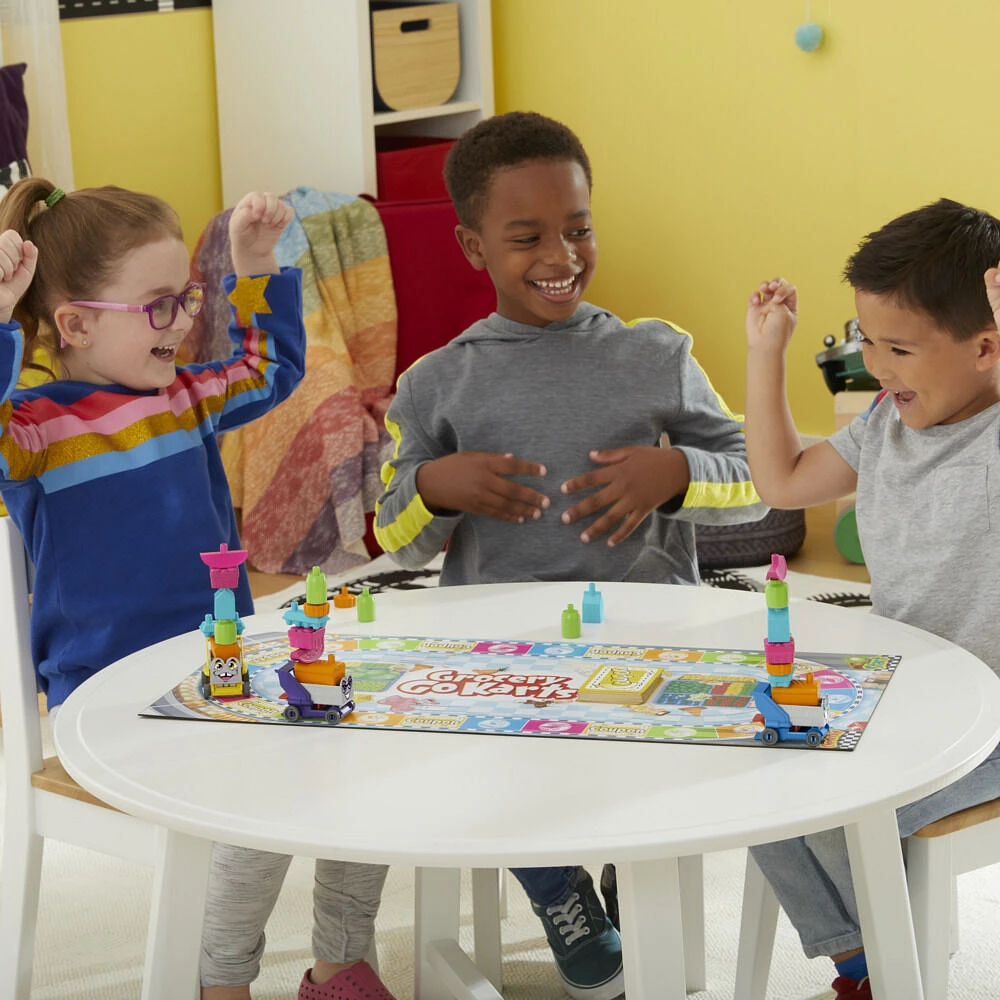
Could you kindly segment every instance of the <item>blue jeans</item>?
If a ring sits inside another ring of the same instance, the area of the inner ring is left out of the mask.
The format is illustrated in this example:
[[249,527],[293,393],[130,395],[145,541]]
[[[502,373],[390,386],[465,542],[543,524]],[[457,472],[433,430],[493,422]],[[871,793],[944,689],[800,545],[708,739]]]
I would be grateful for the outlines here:
[[[820,833],[752,847],[750,851],[799,935],[806,956],[835,955],[863,947],[843,827]],[[969,774],[943,789],[897,810],[897,819],[900,836],[905,837],[928,824],[956,812],[1000,797],[1000,749],[999,745],[987,759]]]
[[549,906],[564,900],[573,887],[573,878],[579,867],[562,867],[510,868],[511,873],[519,880],[529,900],[539,906]]

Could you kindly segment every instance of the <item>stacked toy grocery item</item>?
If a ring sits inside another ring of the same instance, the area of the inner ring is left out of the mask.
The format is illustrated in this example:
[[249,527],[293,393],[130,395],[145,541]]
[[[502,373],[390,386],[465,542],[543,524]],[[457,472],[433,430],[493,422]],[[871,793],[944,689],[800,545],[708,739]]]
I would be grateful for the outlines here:
[[769,683],[758,683],[753,695],[758,710],[763,717],[764,728],[754,736],[769,746],[784,741],[804,742],[811,747],[819,746],[829,731],[827,704],[811,671],[803,677],[794,678],[794,662],[795,648],[790,626],[786,559],[781,555],[771,555],[771,566],[766,575],[765,595],[767,610],[767,633],[764,643],[765,657]]
[[206,661],[203,668],[201,683],[203,697],[220,699],[249,697],[250,691],[248,673],[243,654],[242,636],[244,624],[236,609],[235,592],[239,578],[239,567],[247,558],[247,550],[230,550],[224,542],[218,551],[200,553],[201,560],[209,567],[211,585],[214,591],[213,614],[206,614],[200,628],[206,639]]
[[325,654],[325,628],[329,618],[330,606],[327,600],[326,578],[318,566],[314,566],[306,578],[306,600],[301,606],[295,600],[283,617],[288,626],[288,638],[291,651],[289,660],[276,672],[288,702],[283,714],[287,720],[294,721],[300,718],[321,718],[334,724],[354,710],[353,679],[345,670],[345,665],[332,654]]

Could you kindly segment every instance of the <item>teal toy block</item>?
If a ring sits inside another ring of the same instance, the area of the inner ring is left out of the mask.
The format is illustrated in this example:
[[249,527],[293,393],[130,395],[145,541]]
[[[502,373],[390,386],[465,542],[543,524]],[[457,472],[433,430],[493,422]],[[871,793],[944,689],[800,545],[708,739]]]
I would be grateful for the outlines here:
[[234,590],[223,588],[215,590],[214,597],[214,617],[217,619],[238,620]]
[[774,643],[787,642],[791,640],[789,611],[787,607],[781,608],[769,608],[767,610],[767,639]]
[[582,600],[582,622],[587,623],[601,623],[604,619],[604,611],[603,594],[597,590],[595,583],[591,582],[584,592]]

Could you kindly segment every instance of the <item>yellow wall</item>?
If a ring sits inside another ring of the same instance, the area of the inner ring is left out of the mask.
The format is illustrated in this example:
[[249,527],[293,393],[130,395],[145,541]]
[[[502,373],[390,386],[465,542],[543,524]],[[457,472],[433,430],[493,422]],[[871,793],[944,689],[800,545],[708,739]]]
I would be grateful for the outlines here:
[[852,292],[839,282],[843,263],[861,236],[902,212],[946,195],[1000,215],[1000,180],[995,133],[996,50],[1000,37],[1000,6],[992,0],[945,4],[937,0],[812,0],[812,17],[826,28],[825,45],[812,55],[794,47],[794,29],[806,16],[802,0],[752,3],[730,0],[493,0],[497,109],[534,109],[565,121],[580,135],[593,161],[595,218],[602,259],[589,297],[624,316],[657,315],[672,319],[694,333],[696,354],[734,409],[743,405],[744,321],[746,298],[760,279],[783,273],[801,289],[800,322],[790,359],[790,399],[799,429],[816,434],[832,431],[832,399],[813,360],[826,333],[841,336],[844,322],[854,315]]
[[[832,430],[832,401],[813,359],[827,333],[838,335],[853,312],[852,295],[838,280],[843,263],[861,236],[895,215],[946,194],[1000,215],[1000,196],[994,196],[996,47],[1000,39],[1000,6],[991,0],[946,4],[938,0],[813,0],[811,15],[827,29],[824,47],[811,55],[794,46],[794,28],[806,15],[802,0],[752,3],[729,0],[492,0],[498,111],[528,107],[564,120],[580,134],[594,162],[596,223],[603,257],[591,297],[626,317],[660,314],[692,330],[699,358],[734,408],[743,405],[743,305],[758,280],[781,272],[799,284],[802,296],[800,328],[791,352],[791,401],[799,427],[810,433]],[[62,25],[76,184],[113,182],[158,193],[179,209],[190,245],[221,205],[210,10],[79,19]]]
[[76,188],[112,183],[161,196],[178,211],[188,244],[192,247],[210,217],[222,208],[211,13],[207,8],[184,11],[75,19],[61,23],[69,121]]

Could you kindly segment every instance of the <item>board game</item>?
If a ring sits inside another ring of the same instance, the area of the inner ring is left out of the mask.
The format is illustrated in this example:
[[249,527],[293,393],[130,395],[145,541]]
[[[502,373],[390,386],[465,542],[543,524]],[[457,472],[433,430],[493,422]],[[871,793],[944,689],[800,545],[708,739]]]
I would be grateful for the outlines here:
[[[768,674],[763,650],[697,649],[674,647],[599,644],[585,641],[535,641],[398,636],[325,635],[325,653],[333,653],[353,679],[354,709],[339,725],[366,729],[431,731],[472,734],[741,745],[759,745],[753,737],[763,726],[751,692]],[[288,634],[280,631],[245,636],[243,649],[249,676],[249,697],[205,698],[199,668],[142,712],[144,716],[307,726],[330,725],[322,719],[285,720],[287,702],[277,672],[289,659]],[[899,656],[875,654],[796,653],[792,667],[795,677],[812,674],[827,702],[830,728],[819,749],[850,750],[856,746],[898,664]],[[621,704],[602,695],[611,682],[620,689],[642,688],[642,700]],[[596,701],[577,698],[587,681],[596,692]]]

